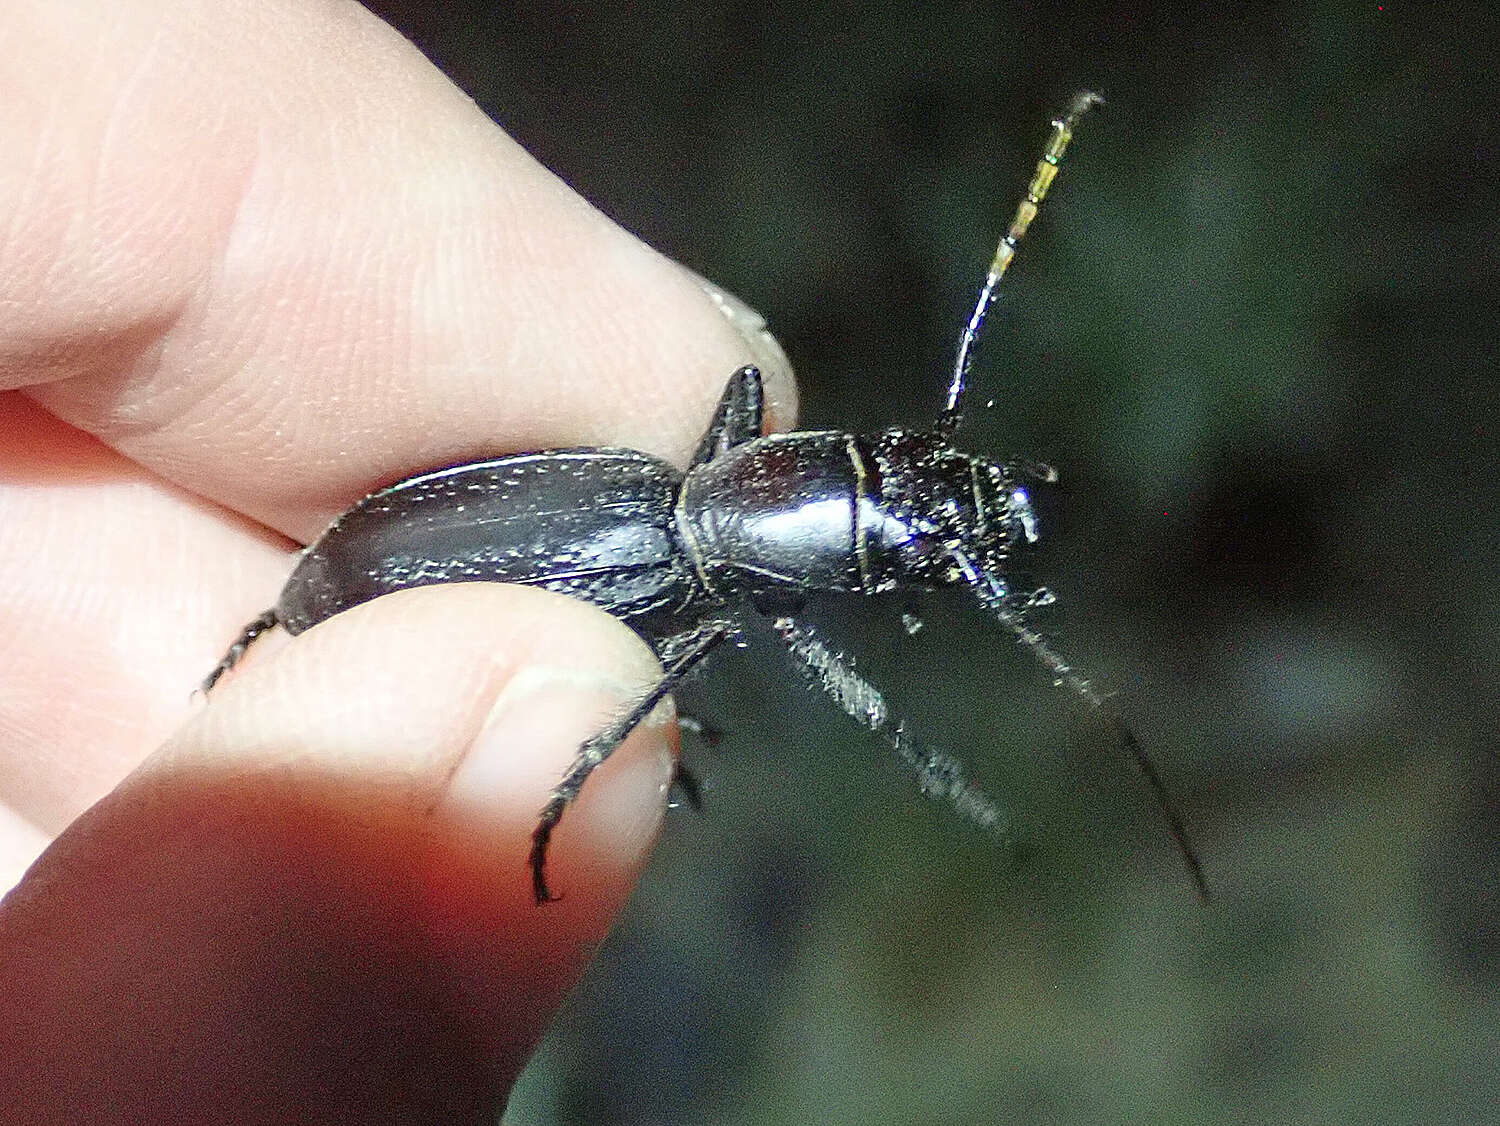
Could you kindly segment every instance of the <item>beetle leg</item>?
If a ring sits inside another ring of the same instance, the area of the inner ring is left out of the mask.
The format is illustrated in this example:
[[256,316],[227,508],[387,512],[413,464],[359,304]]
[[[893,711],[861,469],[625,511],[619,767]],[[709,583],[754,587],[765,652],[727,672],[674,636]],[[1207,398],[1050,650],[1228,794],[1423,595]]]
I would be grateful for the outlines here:
[[773,623],[803,674],[828,695],[843,711],[891,745],[899,761],[915,776],[918,788],[924,796],[951,804],[960,815],[1014,849],[1015,843],[1009,815],[974,783],[965,778],[963,767],[955,758],[920,742],[912,735],[904,719],[892,720],[884,697],[876,687],[856,672],[850,659],[829,649],[808,627],[784,616]]
[[[703,809],[702,785],[696,772],[689,767],[680,754],[675,767],[671,787],[695,812],[701,813]],[[691,735],[695,742],[712,750],[718,747],[724,737],[721,729],[702,719],[679,711],[677,722],[680,732]]]
[[279,620],[275,610],[271,609],[264,612],[246,625],[221,659],[200,684],[200,689],[205,695],[209,693],[222,676],[233,668],[242,657],[250,645],[262,634],[275,627]]
[[630,734],[711,650],[735,631],[731,622],[709,621],[670,641],[675,643],[670,648],[675,655],[660,680],[619,718],[581,745],[578,755],[549,797],[539,816],[530,855],[534,895],[538,905],[558,898],[551,893],[545,881],[545,861],[550,838],[568,806],[575,800],[588,776],[614,752]]
[[1043,589],[1032,596],[1018,599],[1004,589],[1004,585],[961,552],[954,552],[954,558],[974,594],[993,617],[1012,631],[1018,642],[1027,648],[1059,687],[1066,687],[1087,704],[1091,712],[1109,730],[1136,765],[1154,796],[1169,832],[1201,900],[1206,903],[1210,896],[1201,862],[1187,834],[1185,823],[1151,759],[1132,730],[1107,699],[1092,683],[1051,647],[1043,636],[1029,624],[1024,612],[1033,605],[1047,605],[1053,600],[1050,591]]
[[696,468],[716,458],[732,447],[761,436],[763,422],[764,398],[761,374],[757,367],[746,365],[732,374],[716,408],[709,427],[693,456],[690,468]]
[[[697,775],[679,759],[675,766],[672,780],[670,784],[670,792],[680,794],[682,799],[697,813],[701,813],[703,808],[702,785]],[[676,805],[675,799],[671,804]]]

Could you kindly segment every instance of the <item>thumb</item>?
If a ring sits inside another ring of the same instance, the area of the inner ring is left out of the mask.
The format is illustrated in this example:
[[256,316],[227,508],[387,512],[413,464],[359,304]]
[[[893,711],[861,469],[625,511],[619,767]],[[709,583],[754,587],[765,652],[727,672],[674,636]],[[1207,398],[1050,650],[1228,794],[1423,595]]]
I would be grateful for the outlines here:
[[515,1075],[632,888],[659,826],[671,767],[671,725],[649,719],[591,780],[554,835],[548,877],[564,900],[537,908],[526,862],[537,813],[579,746],[660,674],[646,645],[598,610],[547,592],[481,583],[405,591],[332,618],[275,653],[252,658],[172,740],[54,842],[0,909],[0,1109],[26,1107],[26,1122],[491,1121]]

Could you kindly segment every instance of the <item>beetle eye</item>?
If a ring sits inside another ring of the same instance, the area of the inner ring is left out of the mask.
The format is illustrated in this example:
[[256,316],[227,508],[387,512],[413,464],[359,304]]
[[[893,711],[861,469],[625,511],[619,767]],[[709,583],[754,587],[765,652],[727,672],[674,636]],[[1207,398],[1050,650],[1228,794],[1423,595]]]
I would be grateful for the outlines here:
[[1010,513],[1013,524],[1019,528],[1027,543],[1036,543],[1039,537],[1038,526],[1028,491],[1024,487],[1016,486],[1010,491],[1009,500]]

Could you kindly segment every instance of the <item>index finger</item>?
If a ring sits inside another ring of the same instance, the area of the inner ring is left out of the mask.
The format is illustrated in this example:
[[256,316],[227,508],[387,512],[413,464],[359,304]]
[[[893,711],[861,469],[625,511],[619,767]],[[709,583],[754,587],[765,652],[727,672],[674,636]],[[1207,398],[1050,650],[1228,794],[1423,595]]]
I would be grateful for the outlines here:
[[[519,450],[572,445],[621,445],[684,460],[728,374],[742,363],[771,360],[768,387],[773,417],[788,422],[794,405],[789,371],[740,334],[693,278],[607,220],[523,152],[405,41],[358,5],[288,1],[71,4],[22,0],[8,19],[10,38],[37,44],[8,63],[0,150],[13,155],[0,170],[0,309],[0,387],[25,387],[44,406],[160,475],[303,542],[369,488],[423,468]],[[88,76],[59,86],[57,74]]]

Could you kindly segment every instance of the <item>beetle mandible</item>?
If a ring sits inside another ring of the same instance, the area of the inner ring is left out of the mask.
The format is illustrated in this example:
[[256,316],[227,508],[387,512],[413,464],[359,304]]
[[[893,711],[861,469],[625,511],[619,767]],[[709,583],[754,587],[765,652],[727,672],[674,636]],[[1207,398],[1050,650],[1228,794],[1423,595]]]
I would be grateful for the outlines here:
[[[1103,99],[1084,91],[1056,121],[1028,188],[999,244],[959,344],[945,404],[930,428],[855,435],[830,430],[762,435],[763,392],[757,368],[734,372],[685,474],[657,457],[624,448],[577,448],[526,453],[423,473],[371,494],[335,520],[301,555],[275,606],[249,623],[201,685],[207,693],[259,635],[279,624],[294,635],[337,613],[395,590],[446,582],[493,581],[532,584],[588,600],[631,626],[651,645],[663,664],[663,676],[627,712],[586,742],[540,812],[529,857],[537,904],[554,899],[544,876],[548,844],[554,829],[590,775],[710,651],[735,634],[745,607],[772,613],[817,591],[872,594],[960,585],[1113,730],[1152,788],[1200,897],[1208,895],[1199,862],[1152,762],[1105,698],[1031,627],[1026,611],[1049,596],[1010,591],[1005,566],[1015,546],[1038,538],[1025,480],[1055,481],[1051,469],[1022,462],[998,463],[961,453],[953,444],[977,339],[1005,271],[1051,185],[1081,115]],[[1000,824],[1000,812],[949,757],[914,740],[903,721],[892,721],[880,692],[794,617],[776,616],[775,627],[797,665],[844,710],[890,744],[925,794],[944,799],[982,828]]]

